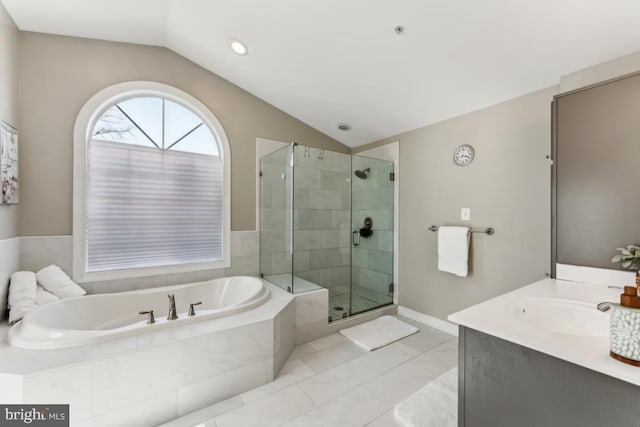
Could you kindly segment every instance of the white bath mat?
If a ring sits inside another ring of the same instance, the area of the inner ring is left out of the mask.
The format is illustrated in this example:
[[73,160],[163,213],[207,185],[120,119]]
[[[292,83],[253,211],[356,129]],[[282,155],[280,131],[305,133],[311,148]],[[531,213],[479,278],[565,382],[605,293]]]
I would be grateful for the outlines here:
[[449,371],[428,384],[396,405],[394,408],[394,417],[399,424],[405,427],[457,427],[457,413],[458,409],[457,402],[458,368],[454,368]]
[[400,320],[393,316],[385,315],[371,321],[352,327],[340,330],[339,333],[363,348],[369,351],[373,350],[391,343],[417,332],[418,328]]

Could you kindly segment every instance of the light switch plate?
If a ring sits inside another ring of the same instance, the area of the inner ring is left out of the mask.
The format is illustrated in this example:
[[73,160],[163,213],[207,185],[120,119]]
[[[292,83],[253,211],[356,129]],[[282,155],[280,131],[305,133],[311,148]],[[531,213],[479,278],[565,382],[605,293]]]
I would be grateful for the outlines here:
[[469,221],[470,219],[470,208],[461,208],[461,220],[465,221]]

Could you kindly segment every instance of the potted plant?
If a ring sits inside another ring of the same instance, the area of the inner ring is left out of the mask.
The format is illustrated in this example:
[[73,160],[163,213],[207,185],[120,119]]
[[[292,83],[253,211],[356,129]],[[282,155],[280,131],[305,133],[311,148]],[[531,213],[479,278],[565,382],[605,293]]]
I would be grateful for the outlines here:
[[627,245],[626,248],[619,248],[615,249],[621,253],[616,255],[610,261],[615,262],[620,264],[622,268],[636,271],[636,285],[640,286],[640,246],[634,245]]

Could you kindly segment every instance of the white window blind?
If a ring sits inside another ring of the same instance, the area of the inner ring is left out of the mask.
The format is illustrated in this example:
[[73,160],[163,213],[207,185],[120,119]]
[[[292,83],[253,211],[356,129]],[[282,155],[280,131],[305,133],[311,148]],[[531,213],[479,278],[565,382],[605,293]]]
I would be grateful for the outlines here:
[[117,142],[91,139],[88,145],[86,227],[86,272],[92,272],[161,266],[178,264],[219,261],[223,259],[223,165],[220,156],[161,149]]

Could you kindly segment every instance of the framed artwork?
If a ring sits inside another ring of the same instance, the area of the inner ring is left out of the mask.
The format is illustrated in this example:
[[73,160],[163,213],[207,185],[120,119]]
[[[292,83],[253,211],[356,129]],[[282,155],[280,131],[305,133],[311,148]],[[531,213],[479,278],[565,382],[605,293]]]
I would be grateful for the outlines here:
[[0,176],[2,184],[2,204],[17,204],[19,200],[18,165],[18,134],[17,130],[2,120],[0,131]]

